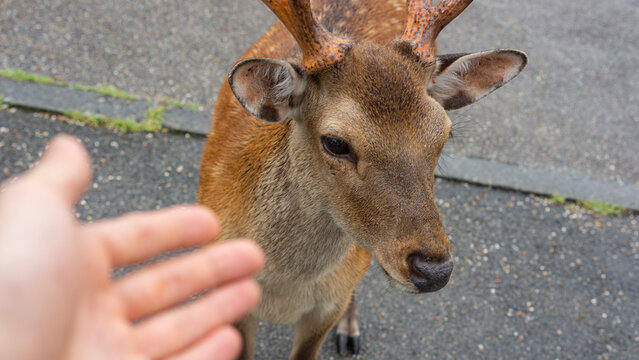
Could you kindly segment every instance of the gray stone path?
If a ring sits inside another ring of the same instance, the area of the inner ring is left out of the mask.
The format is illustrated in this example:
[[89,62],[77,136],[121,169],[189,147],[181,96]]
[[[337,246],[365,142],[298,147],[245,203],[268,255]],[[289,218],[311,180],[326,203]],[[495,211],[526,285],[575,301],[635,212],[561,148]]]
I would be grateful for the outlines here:
[[[639,185],[639,74],[639,28],[634,25],[639,17],[639,6],[635,0],[533,1],[476,1],[441,34],[440,49],[444,52],[474,51],[500,47],[519,48],[529,53],[530,65],[514,82],[470,108],[453,115],[461,138],[449,145],[446,151],[459,155],[572,174],[585,174],[592,179]],[[112,84],[131,92],[150,97],[163,95],[183,100],[195,100],[211,109],[221,81],[235,60],[275,19],[258,0],[130,1],[119,0],[109,1],[92,0],[66,1],[5,0],[0,3],[0,68],[15,67],[56,77],[69,82]]]

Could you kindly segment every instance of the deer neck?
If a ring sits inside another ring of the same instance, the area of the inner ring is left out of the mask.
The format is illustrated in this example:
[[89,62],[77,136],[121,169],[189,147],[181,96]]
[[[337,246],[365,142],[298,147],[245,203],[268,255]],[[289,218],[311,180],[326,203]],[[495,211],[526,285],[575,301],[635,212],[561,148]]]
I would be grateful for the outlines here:
[[296,122],[290,121],[282,126],[289,126],[288,138],[267,162],[258,186],[258,194],[254,208],[253,225],[257,232],[253,235],[264,249],[267,259],[264,278],[276,282],[298,281],[302,280],[317,281],[338,266],[353,242],[338,226],[326,210],[325,200],[317,183],[317,177],[313,171],[313,159],[308,152],[303,150],[300,141],[304,140]]

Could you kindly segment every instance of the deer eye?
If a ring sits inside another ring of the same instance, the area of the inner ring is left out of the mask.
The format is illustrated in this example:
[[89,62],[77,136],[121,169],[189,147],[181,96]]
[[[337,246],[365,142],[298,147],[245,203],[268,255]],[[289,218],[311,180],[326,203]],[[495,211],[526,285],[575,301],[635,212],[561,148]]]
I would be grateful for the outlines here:
[[333,156],[340,158],[347,158],[353,162],[353,155],[349,146],[346,142],[340,139],[326,136],[321,137],[322,144],[326,152]]

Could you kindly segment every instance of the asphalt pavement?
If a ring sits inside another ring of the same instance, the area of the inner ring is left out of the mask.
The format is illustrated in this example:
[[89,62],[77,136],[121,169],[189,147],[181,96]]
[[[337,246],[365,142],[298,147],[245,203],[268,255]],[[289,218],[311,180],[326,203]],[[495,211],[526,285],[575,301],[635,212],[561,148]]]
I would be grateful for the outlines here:
[[[636,0],[530,1],[505,0],[501,1],[476,1],[440,35],[440,52],[464,52],[498,48],[517,48],[528,52],[531,64],[512,83],[468,109],[452,114],[459,139],[450,143],[446,150],[450,153],[566,173],[625,184],[639,185],[639,74],[636,70],[639,64],[639,4]],[[220,83],[237,58],[276,19],[259,0],[137,0],[90,0],[68,1],[5,0],[0,2],[0,68],[13,67],[44,74],[69,82],[115,85],[127,91],[151,97],[167,96],[181,100],[193,100],[212,109]]]
[[[550,205],[545,198],[442,180],[436,180],[436,197],[452,242],[456,266],[449,284],[439,292],[423,295],[405,294],[391,287],[379,267],[373,266],[357,290],[363,341],[362,359],[635,359],[639,351],[639,220],[633,212],[614,217],[594,216],[569,205]],[[108,129],[66,124],[53,115],[28,113],[6,108],[0,112],[0,181],[6,180],[24,170],[37,159],[48,139],[60,132],[70,133],[80,138],[91,154],[95,178],[76,209],[80,221],[91,221],[132,211],[153,209],[195,201],[200,153],[205,139],[187,134],[137,133],[121,134]],[[285,359],[292,342],[292,327],[263,324],[259,328],[256,359]],[[332,333],[322,349],[321,359],[338,359]]]

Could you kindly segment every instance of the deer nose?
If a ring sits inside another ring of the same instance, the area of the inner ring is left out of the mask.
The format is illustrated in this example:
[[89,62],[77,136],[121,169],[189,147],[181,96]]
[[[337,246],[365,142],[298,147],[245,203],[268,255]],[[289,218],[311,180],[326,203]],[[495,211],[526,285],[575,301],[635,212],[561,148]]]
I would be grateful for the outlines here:
[[420,292],[433,292],[439,290],[445,286],[448,282],[453,269],[453,261],[448,255],[444,258],[442,260],[436,261],[425,255],[420,253],[413,253],[407,257],[407,262],[409,269],[409,277],[412,282]]

